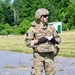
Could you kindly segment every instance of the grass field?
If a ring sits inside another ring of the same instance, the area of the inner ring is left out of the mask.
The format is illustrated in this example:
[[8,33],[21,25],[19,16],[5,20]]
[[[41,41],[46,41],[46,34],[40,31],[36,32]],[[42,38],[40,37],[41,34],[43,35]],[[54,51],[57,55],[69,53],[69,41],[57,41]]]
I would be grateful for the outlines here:
[[[6,50],[18,52],[31,53],[34,51],[32,49],[25,46],[24,39],[24,35],[19,35],[21,36],[17,35],[10,35],[6,36],[7,35],[3,36],[0,36],[0,50]],[[61,38],[60,51],[58,55],[60,56],[69,57],[75,57],[75,31],[69,31],[67,32],[62,32],[62,34],[58,34],[62,37]]]
[[0,36],[0,50],[5,50],[12,51],[19,52],[32,53],[32,49],[26,47],[24,41],[24,34],[23,36],[21,35],[22,36],[16,35],[11,35],[5,36],[7,35],[3,36]]
[[69,32],[64,32],[61,34],[60,34],[62,41],[60,45],[60,50],[59,55],[62,56],[71,57],[75,57],[75,31],[67,31]]

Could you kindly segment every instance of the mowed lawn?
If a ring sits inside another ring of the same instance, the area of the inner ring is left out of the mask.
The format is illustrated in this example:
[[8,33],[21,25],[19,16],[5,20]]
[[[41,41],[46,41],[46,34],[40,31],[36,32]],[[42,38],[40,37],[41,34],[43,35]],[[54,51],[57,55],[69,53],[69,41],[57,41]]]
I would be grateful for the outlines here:
[[59,55],[61,56],[74,57],[75,57],[75,31],[68,31],[66,32],[62,32],[64,33],[60,34],[61,38],[60,50]]
[[32,49],[25,46],[24,39],[24,35],[7,35],[9,36],[5,35],[4,36],[0,36],[0,50],[7,50],[12,51],[19,52],[32,53]]
[[[0,36],[0,50],[6,50],[18,52],[31,53],[33,53],[33,50],[32,49],[25,46],[24,39],[24,35],[7,35],[9,36],[5,35],[4,36]],[[59,56],[71,57],[75,57],[75,31],[67,31],[65,32],[60,33],[62,34],[58,34],[62,37],[61,38],[60,51],[58,55]]]

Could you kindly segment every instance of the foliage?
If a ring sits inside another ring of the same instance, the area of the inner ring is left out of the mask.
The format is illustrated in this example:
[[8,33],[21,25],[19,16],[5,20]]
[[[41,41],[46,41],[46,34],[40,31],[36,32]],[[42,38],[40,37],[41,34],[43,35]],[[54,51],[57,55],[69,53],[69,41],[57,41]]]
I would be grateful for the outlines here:
[[65,32],[66,31],[68,30],[68,24],[63,23],[62,28]]
[[27,31],[30,26],[30,21],[29,21],[25,19],[20,23],[19,30],[21,34],[25,34],[26,31],[27,33]]
[[0,35],[7,35],[11,33],[11,26],[8,24],[2,24],[1,22],[0,27]]
[[[14,18],[13,13],[14,13],[11,6],[7,3],[9,2],[6,3],[6,0],[4,0],[0,5],[0,13],[1,11],[0,16],[0,22],[5,24],[6,23],[10,23],[8,24],[13,25]],[[5,2],[4,3],[4,1],[5,1]]]
[[63,25],[63,28],[61,29],[66,30],[70,30],[75,29],[75,1],[73,0],[39,0],[41,1],[37,0],[14,0],[12,4],[11,5],[11,0],[0,0],[0,34],[23,34],[27,31],[30,26],[30,22],[33,22],[31,21],[36,20],[35,17],[35,11],[39,8],[47,8],[49,11],[50,12],[49,17],[49,22],[61,21]]
[[18,24],[16,25],[20,24],[21,21],[20,18],[21,13],[20,15],[21,12],[22,2],[22,0],[14,0],[13,4],[12,4],[14,8],[14,19],[15,23],[13,24]]

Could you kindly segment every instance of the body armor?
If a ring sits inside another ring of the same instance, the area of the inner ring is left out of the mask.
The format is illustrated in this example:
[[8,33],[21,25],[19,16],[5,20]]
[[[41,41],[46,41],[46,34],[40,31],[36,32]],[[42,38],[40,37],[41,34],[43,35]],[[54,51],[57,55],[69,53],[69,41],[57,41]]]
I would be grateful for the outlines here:
[[[30,46],[31,40],[38,39],[42,37],[49,36],[53,36],[57,39],[56,40],[60,42],[60,37],[58,36],[56,31],[54,27],[50,25],[45,25],[45,26],[41,28],[40,25],[37,25],[37,26],[30,28],[27,33],[26,38],[28,38],[24,41],[26,41],[26,45],[29,46]],[[55,43],[48,41],[47,42],[42,44],[36,45],[35,44],[32,48],[36,51],[44,53],[45,52],[52,52],[56,50],[56,46],[55,48],[56,44]],[[58,47],[57,49],[59,49]]]

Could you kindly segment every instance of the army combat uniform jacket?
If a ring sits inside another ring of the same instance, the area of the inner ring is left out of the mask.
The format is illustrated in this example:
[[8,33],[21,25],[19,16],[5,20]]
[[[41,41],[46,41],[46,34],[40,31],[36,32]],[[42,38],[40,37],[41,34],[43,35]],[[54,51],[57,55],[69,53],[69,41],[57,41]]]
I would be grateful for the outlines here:
[[[35,51],[40,52],[38,53],[43,53],[54,52],[54,56],[56,56],[59,51],[59,45],[61,41],[61,40],[58,34],[57,33],[57,32],[53,26],[48,24],[49,25],[45,25],[42,29],[38,23],[36,26],[32,26],[27,32],[25,36],[25,43],[28,47],[32,47],[34,50]],[[43,38],[41,37],[45,37],[46,36],[53,36],[54,38],[58,43],[56,43],[53,41],[48,41],[45,43],[34,45],[33,40]]]

